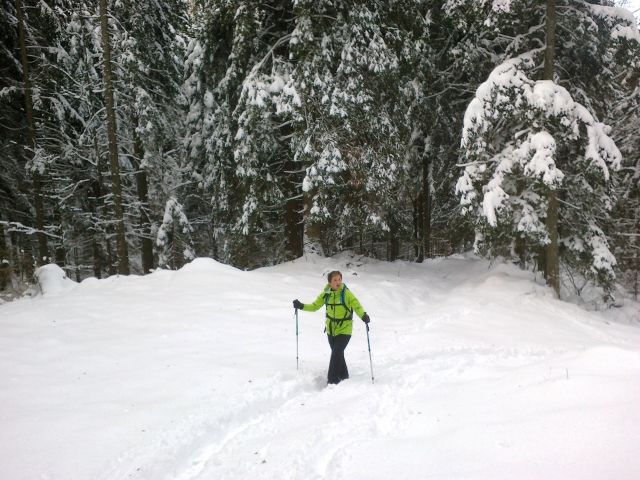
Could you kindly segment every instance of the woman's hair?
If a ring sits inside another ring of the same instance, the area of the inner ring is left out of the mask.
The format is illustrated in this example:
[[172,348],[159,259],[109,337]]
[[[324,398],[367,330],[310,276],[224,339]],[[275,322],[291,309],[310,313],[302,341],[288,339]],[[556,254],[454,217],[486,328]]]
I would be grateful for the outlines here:
[[332,271],[328,274],[327,279],[330,284],[333,277],[338,275],[341,277],[342,277],[342,273],[339,271]]

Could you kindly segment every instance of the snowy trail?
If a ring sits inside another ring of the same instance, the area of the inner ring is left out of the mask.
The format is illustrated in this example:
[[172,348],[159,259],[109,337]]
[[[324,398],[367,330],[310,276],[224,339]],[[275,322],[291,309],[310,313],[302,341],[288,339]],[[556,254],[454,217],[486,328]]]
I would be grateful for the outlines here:
[[[0,417],[7,428],[0,432],[0,460],[17,479],[182,480],[229,479],[549,478],[640,479],[640,461],[629,461],[640,438],[640,415],[634,407],[640,399],[639,327],[635,324],[623,324],[552,299],[548,291],[518,269],[471,259],[449,259],[418,265],[399,262],[391,264],[343,256],[338,258],[303,260],[246,273],[206,260],[199,260],[177,272],[158,272],[150,276],[87,282],[65,294],[0,306],[0,372],[12,388],[0,390]],[[371,384],[365,330],[358,320],[347,353],[351,380],[325,388],[328,352],[321,313],[300,312],[301,371],[295,370],[295,325],[290,306],[293,297],[310,302],[322,287],[324,273],[337,267],[372,317],[371,337],[376,384]],[[63,460],[80,451],[74,463]]]

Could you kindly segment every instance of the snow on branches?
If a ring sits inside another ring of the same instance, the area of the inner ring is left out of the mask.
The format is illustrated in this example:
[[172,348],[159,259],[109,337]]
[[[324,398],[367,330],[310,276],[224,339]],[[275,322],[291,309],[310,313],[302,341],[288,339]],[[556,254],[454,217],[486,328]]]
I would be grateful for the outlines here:
[[618,170],[621,162],[621,154],[611,137],[609,127],[597,121],[587,108],[574,100],[567,89],[549,80],[532,80],[530,75],[537,64],[535,51],[507,61],[495,68],[488,78],[478,89],[465,114],[461,145],[466,165],[456,187],[464,212],[474,216],[479,240],[476,244],[479,251],[495,251],[513,244],[518,237],[538,247],[547,244],[549,239],[545,224],[548,191],[557,190],[561,200],[561,216],[573,220],[564,222],[563,243],[578,254],[588,255],[593,269],[612,275],[615,260],[608,249],[606,240],[596,221],[600,212],[608,210],[613,203],[609,197],[610,172]]

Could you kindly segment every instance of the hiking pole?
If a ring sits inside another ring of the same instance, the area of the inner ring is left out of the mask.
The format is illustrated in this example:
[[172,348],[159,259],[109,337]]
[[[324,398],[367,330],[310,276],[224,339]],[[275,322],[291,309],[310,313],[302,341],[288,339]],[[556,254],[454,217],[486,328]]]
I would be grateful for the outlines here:
[[367,338],[369,355],[371,372],[372,384],[374,383],[374,377],[372,364],[371,351],[370,341],[369,334],[369,327],[368,323],[364,324],[366,325]]
[[299,309],[295,308],[296,329],[296,369],[299,370],[299,362],[298,343],[298,310]]

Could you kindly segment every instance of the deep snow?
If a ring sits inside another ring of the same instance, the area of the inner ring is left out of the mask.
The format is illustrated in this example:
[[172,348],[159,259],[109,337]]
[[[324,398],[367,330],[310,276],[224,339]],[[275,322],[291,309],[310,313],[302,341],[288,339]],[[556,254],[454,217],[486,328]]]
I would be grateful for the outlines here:
[[[429,261],[422,265],[403,262],[388,263],[344,255],[332,259],[310,258],[246,273],[208,259],[198,259],[178,271],[158,271],[145,277],[114,277],[45,290],[45,294],[0,305],[0,479],[5,480],[36,480],[373,479],[599,479],[634,480],[640,478],[640,321],[636,304],[627,303],[623,312],[592,312],[554,299],[549,290],[515,267],[462,257]],[[358,319],[347,354],[351,380],[325,388],[329,349],[323,331],[323,313],[299,312],[300,372],[296,371],[296,336],[291,299],[311,302],[324,286],[326,272],[338,268],[371,317],[371,342],[376,383],[372,384],[364,325]]]

